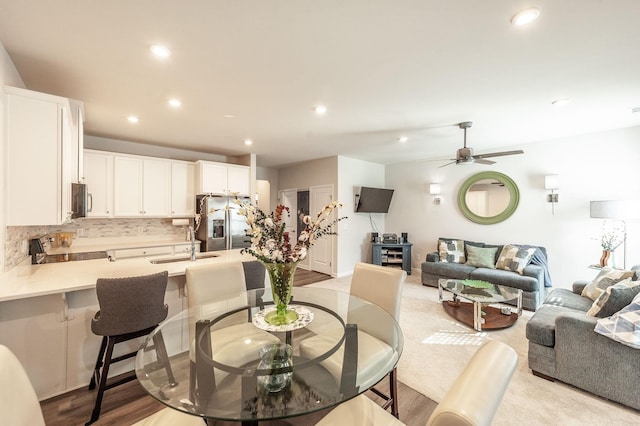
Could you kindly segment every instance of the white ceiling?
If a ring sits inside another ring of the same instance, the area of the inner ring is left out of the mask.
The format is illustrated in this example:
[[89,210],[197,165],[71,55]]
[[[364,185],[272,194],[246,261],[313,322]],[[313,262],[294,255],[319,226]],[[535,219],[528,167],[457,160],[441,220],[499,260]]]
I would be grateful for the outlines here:
[[[325,156],[340,155],[386,164],[423,159],[452,157],[462,144],[463,133],[455,124],[462,121],[474,121],[467,137],[476,154],[512,146],[526,150],[526,143],[640,124],[640,114],[630,112],[640,104],[640,0],[452,0],[171,0],[0,0],[0,38],[28,88],[84,101],[86,134],[228,155],[257,154],[258,166],[272,167]],[[527,27],[513,27],[509,21],[514,14],[530,5],[540,8],[540,18]],[[148,49],[152,43],[165,43],[173,54],[164,62],[151,56]],[[166,103],[170,97],[179,97],[183,103],[181,110],[171,110]],[[319,117],[311,109],[320,102],[328,107],[327,115]],[[551,107],[553,99],[571,97],[566,108]],[[140,117],[140,123],[131,125],[124,118],[131,113]],[[402,145],[396,140],[401,134],[411,138]],[[255,142],[250,148],[242,143],[247,137]]]

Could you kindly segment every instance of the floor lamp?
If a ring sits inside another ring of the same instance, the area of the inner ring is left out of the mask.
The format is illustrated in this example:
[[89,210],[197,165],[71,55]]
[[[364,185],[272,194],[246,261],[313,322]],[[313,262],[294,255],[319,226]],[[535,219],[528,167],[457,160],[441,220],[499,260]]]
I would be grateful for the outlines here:
[[623,248],[624,252],[623,261],[623,269],[626,269],[627,249],[627,236],[625,220],[632,219],[640,219],[640,200],[609,200],[605,201],[590,201],[590,217],[592,218],[617,220],[622,222],[624,231],[623,240]]

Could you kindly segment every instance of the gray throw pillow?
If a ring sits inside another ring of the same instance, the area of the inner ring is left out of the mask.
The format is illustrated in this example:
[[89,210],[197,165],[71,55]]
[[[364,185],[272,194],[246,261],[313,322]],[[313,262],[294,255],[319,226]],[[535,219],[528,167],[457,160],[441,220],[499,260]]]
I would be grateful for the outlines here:
[[584,297],[590,298],[591,300],[596,301],[601,294],[610,286],[615,284],[627,278],[633,277],[634,273],[633,271],[629,271],[614,269],[604,266],[594,280],[585,286],[581,294]]
[[536,252],[537,248],[521,248],[515,245],[507,244],[503,248],[496,264],[496,269],[501,269],[516,272],[522,275],[524,269],[529,263],[534,253]]
[[587,313],[588,316],[603,318],[609,317],[622,309],[631,303],[634,298],[640,291],[640,282],[631,280],[630,277],[607,288],[597,299]]
[[495,269],[495,256],[497,251],[497,247],[492,247],[486,248],[469,245],[466,246],[467,252],[467,258],[466,265],[478,267],[482,267],[486,268]]
[[438,244],[438,249],[441,262],[456,263],[465,263],[466,259],[464,249],[464,240],[455,240],[439,239]]

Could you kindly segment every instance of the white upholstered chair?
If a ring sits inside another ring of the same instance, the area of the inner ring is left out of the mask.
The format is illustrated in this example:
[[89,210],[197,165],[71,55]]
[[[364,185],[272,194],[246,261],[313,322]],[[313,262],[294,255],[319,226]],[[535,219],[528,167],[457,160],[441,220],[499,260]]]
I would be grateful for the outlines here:
[[[499,341],[491,340],[476,352],[427,421],[427,426],[489,426],[500,404],[517,365],[518,358],[514,349]],[[315,425],[320,426],[359,425],[384,426],[399,426],[404,424],[363,394],[335,407]]]
[[[22,365],[15,355],[5,346],[0,345],[0,411],[2,418],[1,424],[16,426],[44,426],[45,424],[39,401],[31,383]],[[204,422],[201,418],[186,414],[170,408],[165,408],[135,424],[137,426],[203,426]]]
[[[393,415],[398,417],[396,368],[385,364],[386,353],[391,351],[390,345],[393,334],[383,322],[373,320],[365,309],[358,312],[352,312],[346,322],[358,324],[358,348],[356,385],[363,385],[361,378],[367,376],[367,372],[376,369],[383,369],[390,370],[389,379],[389,394],[384,393],[375,388],[370,389],[385,400],[383,408],[390,408]],[[400,306],[403,286],[407,275],[404,270],[365,263],[359,263],[355,265],[351,282],[350,293],[382,308],[399,322]],[[300,354],[307,358],[314,358],[325,352],[334,345],[338,335],[331,337],[331,333],[326,333],[322,336],[312,336],[300,342]],[[342,348],[321,363],[338,382],[341,376],[344,351]]]
[[[223,262],[190,266],[186,268],[186,283],[188,304],[189,308],[197,307],[201,309],[200,316],[207,317],[206,313],[245,307],[249,302],[247,295],[243,262]],[[257,359],[259,350],[266,345],[279,342],[278,337],[257,328],[250,322],[247,311],[243,311],[212,327],[211,332],[211,339],[212,351],[218,361],[231,366],[238,367]],[[191,325],[189,329],[193,335],[189,338],[193,342],[195,338],[195,326]],[[222,372],[216,370],[216,380],[220,380]],[[191,316],[189,321],[197,321],[197,317]],[[193,350],[190,357],[195,361]],[[248,351],[246,345],[252,345]]]

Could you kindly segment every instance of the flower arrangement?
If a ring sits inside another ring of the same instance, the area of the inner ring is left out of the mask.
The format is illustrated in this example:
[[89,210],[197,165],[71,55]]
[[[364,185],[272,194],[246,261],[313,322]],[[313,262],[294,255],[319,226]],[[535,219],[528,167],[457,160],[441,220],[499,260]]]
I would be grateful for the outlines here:
[[308,215],[304,216],[302,220],[306,226],[295,241],[291,240],[289,233],[285,230],[284,215],[290,215],[289,208],[283,205],[278,205],[274,211],[268,215],[256,206],[249,204],[244,204],[239,200],[235,200],[239,207],[238,214],[245,217],[248,226],[247,236],[251,238],[251,247],[243,249],[243,252],[249,253],[264,263],[291,263],[300,261],[306,258],[309,249],[317,239],[323,236],[337,234],[333,229],[333,225],[347,217],[338,218],[330,221],[330,216],[335,209],[342,206],[337,201],[327,204],[314,218]]
[[603,250],[608,251],[614,251],[624,242],[625,234],[625,230],[624,223],[619,221],[605,221],[603,224],[603,231],[600,240],[601,246]]
[[298,319],[297,311],[286,309],[290,301],[293,283],[293,279],[298,262],[306,258],[309,249],[318,238],[327,235],[336,235],[332,225],[347,217],[331,219],[332,214],[335,209],[341,206],[338,202],[329,203],[314,217],[306,215],[301,218],[306,227],[300,232],[297,240],[292,240],[286,229],[285,216],[290,214],[289,208],[283,205],[278,205],[274,211],[268,215],[256,206],[249,204],[245,204],[236,199],[235,203],[239,206],[238,214],[245,217],[248,226],[247,236],[251,238],[251,247],[241,249],[241,253],[249,253],[263,263],[269,276],[273,300],[276,310],[265,314],[265,322],[274,325],[285,325],[293,323]]

